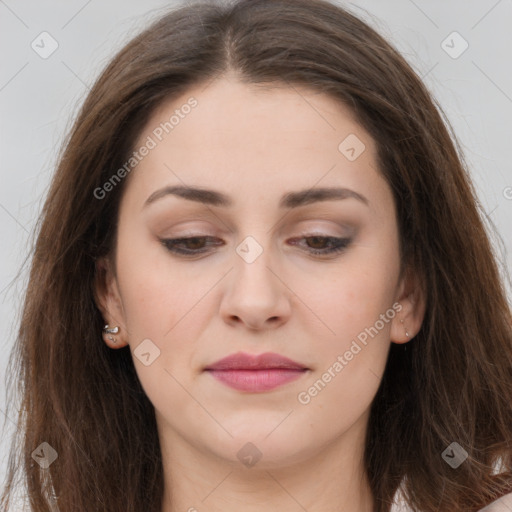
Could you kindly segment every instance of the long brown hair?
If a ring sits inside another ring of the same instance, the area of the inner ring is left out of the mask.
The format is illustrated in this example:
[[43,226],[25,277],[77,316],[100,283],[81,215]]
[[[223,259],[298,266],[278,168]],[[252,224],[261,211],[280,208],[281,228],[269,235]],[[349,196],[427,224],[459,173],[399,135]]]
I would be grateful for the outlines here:
[[[138,135],[157,105],[231,70],[245,83],[296,84],[327,94],[348,106],[377,143],[379,169],[392,190],[396,204],[402,268],[414,270],[424,283],[427,305],[424,321],[415,339],[405,345],[392,344],[382,382],[372,404],[363,460],[379,512],[388,512],[400,483],[409,505],[417,511],[473,512],[512,490],[512,330],[511,313],[476,194],[470,182],[460,148],[446,118],[414,71],[392,46],[366,24],[342,8],[322,0],[243,0],[229,3],[203,2],[172,9],[122,49],[100,76],[87,97],[66,142],[41,215],[20,326],[9,368],[21,396],[17,439],[13,442],[2,506],[7,508],[18,469],[22,474],[32,511],[48,511],[55,502],[62,512],[160,512],[163,492],[163,470],[154,411],[137,378],[129,347],[111,351],[101,339],[103,320],[95,301],[96,260],[114,251],[119,201],[127,180],[120,181],[103,200],[94,195],[129,158]],[[455,441],[469,456],[456,470],[446,463],[441,454]],[[41,469],[32,453],[46,441],[59,456],[47,469]]]

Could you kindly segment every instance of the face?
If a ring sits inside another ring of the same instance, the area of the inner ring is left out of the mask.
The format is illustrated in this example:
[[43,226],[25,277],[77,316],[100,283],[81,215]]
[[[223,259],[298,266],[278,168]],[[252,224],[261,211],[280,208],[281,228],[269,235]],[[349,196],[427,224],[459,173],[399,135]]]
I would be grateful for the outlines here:
[[[161,106],[150,119],[135,145],[141,158],[129,176],[120,206],[115,270],[110,271],[101,305],[107,322],[120,326],[117,345],[105,340],[113,348],[128,344],[143,388],[155,408],[160,436],[212,457],[235,462],[254,445],[263,456],[260,464],[274,465],[304,461],[344,436],[362,436],[368,419],[369,408],[380,384],[391,342],[404,343],[417,332],[418,320],[413,305],[411,284],[400,279],[399,239],[392,192],[377,170],[375,143],[344,106],[323,94],[296,87],[262,88],[226,77],[191,89],[183,96]],[[302,370],[205,371],[221,358],[241,352],[252,355],[272,352],[297,362]],[[185,194],[173,193],[168,187],[185,187]],[[212,192],[192,194],[191,189]]]

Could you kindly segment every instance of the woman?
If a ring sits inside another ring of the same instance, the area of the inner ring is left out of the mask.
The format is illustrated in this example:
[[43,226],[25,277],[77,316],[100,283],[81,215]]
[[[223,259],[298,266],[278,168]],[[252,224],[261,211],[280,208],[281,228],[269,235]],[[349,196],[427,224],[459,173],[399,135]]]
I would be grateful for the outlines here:
[[23,392],[19,424],[21,449],[11,451],[11,470],[2,505],[7,506],[17,467],[27,483],[31,511],[181,511],[281,510],[389,512],[399,491],[411,510],[465,512],[503,505],[512,489],[512,336],[510,310],[465,165],[427,90],[402,57],[370,27],[341,8],[320,0],[243,0],[232,4],[198,3],[172,11],[128,44],[110,63],[88,95],[65,148],[43,210],[15,354]]

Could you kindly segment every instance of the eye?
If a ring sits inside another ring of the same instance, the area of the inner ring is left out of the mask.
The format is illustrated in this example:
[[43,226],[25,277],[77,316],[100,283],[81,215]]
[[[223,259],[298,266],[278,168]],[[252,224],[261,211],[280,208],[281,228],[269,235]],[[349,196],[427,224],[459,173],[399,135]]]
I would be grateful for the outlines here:
[[[343,238],[317,234],[311,235],[303,234],[303,237],[297,240],[306,240],[307,244],[308,252],[317,255],[325,255],[341,253],[349,246],[352,240],[349,238]],[[300,244],[292,244],[296,246]]]
[[[178,255],[191,256],[202,254],[210,252],[208,247],[224,245],[222,241],[216,242],[217,238],[209,236],[200,236],[175,238],[171,239],[160,239],[161,242],[167,250]],[[306,251],[316,255],[327,255],[341,253],[350,245],[353,239],[334,237],[325,235],[309,235],[305,234],[300,238],[292,239],[292,245],[302,245],[295,242],[298,241],[306,240]]]
[[[170,239],[160,239],[161,243],[171,252],[183,255],[195,255],[209,252],[205,247],[216,245],[222,245],[223,243],[219,244],[211,243],[211,240],[216,240],[216,237],[206,236],[195,236],[191,237],[187,237]],[[205,240],[210,242],[205,244]]]

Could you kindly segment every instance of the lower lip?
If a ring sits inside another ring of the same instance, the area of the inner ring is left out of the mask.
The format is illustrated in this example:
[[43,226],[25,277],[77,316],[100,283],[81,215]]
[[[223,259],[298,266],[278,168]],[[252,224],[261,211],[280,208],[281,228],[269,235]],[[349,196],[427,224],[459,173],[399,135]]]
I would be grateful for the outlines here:
[[241,391],[260,392],[268,391],[292,381],[299,379],[307,370],[270,369],[264,370],[207,370],[212,376],[228,386]]

